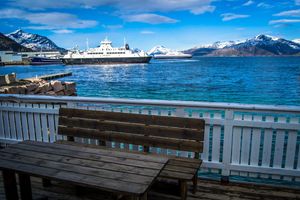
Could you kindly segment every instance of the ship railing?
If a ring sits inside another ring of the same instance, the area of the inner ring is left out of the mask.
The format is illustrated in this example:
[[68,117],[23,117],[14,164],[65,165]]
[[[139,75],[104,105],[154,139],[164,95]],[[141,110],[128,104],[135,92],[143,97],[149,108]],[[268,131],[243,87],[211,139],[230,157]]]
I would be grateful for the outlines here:
[[[247,104],[180,101],[154,100],[108,98],[73,97],[64,97],[29,95],[9,95],[1,94],[0,99],[0,142],[4,144],[12,143],[24,140],[33,140],[47,142],[54,142],[62,137],[57,135],[58,117],[59,108],[63,107],[110,111],[115,112],[138,113],[143,114],[200,118],[204,118],[206,122],[204,144],[204,152],[200,155],[203,162],[200,174],[216,174],[225,178],[233,176],[281,180],[296,182],[300,182],[300,107],[292,106],[257,105]],[[184,156],[193,156],[191,152],[180,152],[172,150],[151,148],[151,152]],[[112,142],[107,145],[113,148],[129,148],[138,149],[141,147],[134,145],[126,145]],[[96,140],[76,138],[77,141],[92,144],[97,144]]]

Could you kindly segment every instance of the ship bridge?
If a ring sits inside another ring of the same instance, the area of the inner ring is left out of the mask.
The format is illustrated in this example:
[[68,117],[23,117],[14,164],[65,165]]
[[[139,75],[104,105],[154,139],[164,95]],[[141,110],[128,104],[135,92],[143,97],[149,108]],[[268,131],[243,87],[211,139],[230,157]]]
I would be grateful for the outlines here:
[[104,49],[108,49],[113,48],[112,45],[112,41],[111,41],[106,38],[102,41],[101,40],[101,44],[100,48]]

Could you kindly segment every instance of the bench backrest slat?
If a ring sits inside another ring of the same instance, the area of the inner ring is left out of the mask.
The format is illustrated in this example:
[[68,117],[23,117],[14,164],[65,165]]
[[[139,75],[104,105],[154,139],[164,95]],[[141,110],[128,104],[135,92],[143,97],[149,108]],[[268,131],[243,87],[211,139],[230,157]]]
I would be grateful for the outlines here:
[[182,118],[176,117],[147,115],[126,113],[100,111],[96,111],[76,109],[61,108],[59,114],[59,127],[58,134],[74,137],[80,137],[94,139],[98,139],[102,141],[109,141],[120,142],[139,145],[173,149],[177,150],[198,152],[202,152],[203,146],[204,129],[205,123],[203,119]]

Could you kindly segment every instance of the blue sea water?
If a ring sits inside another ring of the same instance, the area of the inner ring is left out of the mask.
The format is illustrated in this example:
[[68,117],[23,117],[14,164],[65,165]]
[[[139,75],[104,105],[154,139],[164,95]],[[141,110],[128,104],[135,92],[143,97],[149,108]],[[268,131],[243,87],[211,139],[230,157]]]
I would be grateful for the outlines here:
[[150,99],[181,100],[206,101],[213,102],[226,102],[285,105],[300,105],[300,57],[194,57],[193,59],[181,60],[152,60],[150,64],[112,65],[97,66],[93,65],[87,66],[82,65],[72,66],[56,65],[46,66],[8,66],[0,68],[0,74],[5,74],[13,72],[17,73],[17,78],[25,78],[54,73],[58,73],[66,71],[73,71],[73,76],[62,78],[62,80],[77,82],[78,96],[101,97],[114,97],[127,98]]

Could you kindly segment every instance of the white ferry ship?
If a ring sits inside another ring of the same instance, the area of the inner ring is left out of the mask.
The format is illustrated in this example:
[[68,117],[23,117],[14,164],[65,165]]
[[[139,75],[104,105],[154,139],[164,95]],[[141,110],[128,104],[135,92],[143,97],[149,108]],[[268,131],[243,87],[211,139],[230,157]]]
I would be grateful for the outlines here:
[[101,41],[101,45],[96,48],[89,48],[85,51],[73,50],[75,51],[69,51],[62,59],[63,63],[71,65],[76,64],[111,64],[134,63],[149,63],[152,57],[143,51],[135,52],[130,49],[128,44],[124,42],[124,47],[114,48],[111,41],[106,38],[105,40]]

